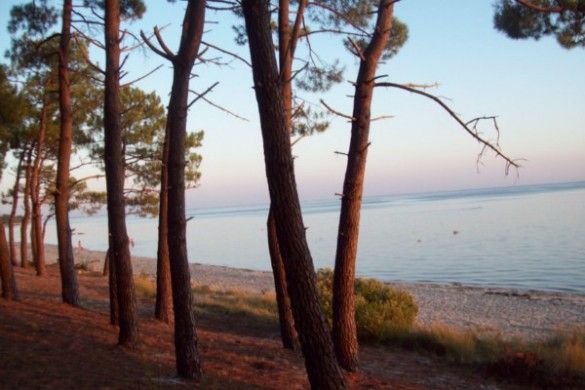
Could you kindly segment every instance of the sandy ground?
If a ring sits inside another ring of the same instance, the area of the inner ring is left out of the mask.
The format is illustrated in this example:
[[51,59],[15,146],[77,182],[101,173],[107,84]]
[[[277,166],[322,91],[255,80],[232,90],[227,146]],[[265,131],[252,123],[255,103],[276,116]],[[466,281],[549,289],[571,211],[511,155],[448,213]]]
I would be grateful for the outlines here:
[[[516,337],[533,340],[547,337],[560,330],[575,328],[585,324],[585,295],[509,289],[468,287],[459,285],[401,283],[396,285],[408,290],[415,295],[419,306],[418,320],[421,325],[442,324],[489,334],[504,334],[508,337]],[[231,290],[246,290],[254,292],[270,292],[274,290],[273,280],[270,272],[257,271],[202,264],[191,264],[191,272],[194,283],[220,289]],[[75,248],[76,262],[85,263],[90,270],[97,271],[103,268],[104,252]],[[154,276],[156,272],[156,260],[148,258],[133,257],[134,273]],[[56,246],[46,245],[48,263],[56,260]]]

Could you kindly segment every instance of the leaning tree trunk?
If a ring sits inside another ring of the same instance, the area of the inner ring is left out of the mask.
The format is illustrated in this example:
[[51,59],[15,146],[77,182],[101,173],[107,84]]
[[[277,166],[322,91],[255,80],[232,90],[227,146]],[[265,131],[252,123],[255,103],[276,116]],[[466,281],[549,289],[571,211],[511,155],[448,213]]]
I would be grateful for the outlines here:
[[[295,349],[298,344],[298,337],[294,323],[286,279],[286,275],[276,232],[276,224],[271,206],[268,217],[267,228],[269,251],[273,273],[281,333],[281,339],[284,348]],[[279,66],[280,70],[279,81],[283,98],[284,112],[289,133],[292,133],[292,66],[296,41],[297,37],[291,37],[289,22],[289,0],[279,0],[278,29],[279,57]],[[302,13],[304,9],[303,1],[296,12]],[[297,14],[297,18],[303,16]]]
[[347,388],[347,383],[336,361],[330,336],[319,305],[315,271],[307,242],[295,180],[289,130],[287,126],[282,91],[279,87],[276,61],[270,28],[269,1],[243,0],[242,3],[250,49],[256,97],[258,102],[263,140],[265,163],[272,208],[275,218],[278,240],[283,258],[288,286],[295,322],[298,332],[310,383],[313,388],[326,389]]
[[120,120],[120,42],[119,38],[120,18],[120,0],[105,0],[105,33],[106,67],[104,113],[105,144],[104,153],[107,194],[108,223],[110,240],[110,255],[111,267],[115,272],[117,289],[119,321],[119,333],[118,344],[131,347],[138,342],[138,324],[135,294],[128,238],[125,219],[124,183],[125,178],[124,165],[124,158],[122,150],[122,130]]
[[13,266],[10,260],[8,244],[6,240],[4,225],[2,218],[0,218],[0,279],[2,286],[2,297],[8,300],[13,300],[17,299],[16,283],[14,276]]
[[168,140],[169,136],[167,127],[165,131],[165,137],[163,145],[163,152],[161,158],[161,183],[159,203],[159,216],[157,262],[157,288],[155,308],[155,318],[156,318],[166,323],[170,323],[172,316],[172,294],[169,251],[168,240],[168,147]]
[[29,195],[30,189],[30,182],[31,176],[32,146],[28,152],[25,170],[25,186],[23,196],[23,203],[24,213],[21,220],[20,233],[21,238],[20,243],[20,253],[21,267],[25,269],[28,265],[28,226],[30,219],[30,199]]
[[278,310],[280,327],[281,339],[284,348],[293,350],[297,348],[298,344],[298,336],[294,324],[294,319],[290,299],[287,288],[286,276],[284,264],[278,242],[276,223],[271,209],[267,221],[267,230],[269,249],[274,280],[275,288]]
[[23,162],[25,158],[26,153],[27,152],[23,151],[19,158],[17,167],[15,175],[15,181],[13,189],[12,198],[12,203],[11,212],[8,221],[9,235],[9,239],[10,261],[13,266],[17,265],[16,254],[17,250],[14,230],[14,226],[16,218],[16,212],[18,207],[18,203],[20,187],[20,180],[22,172],[22,168]]
[[393,15],[393,0],[385,0],[380,2],[374,35],[364,53],[361,61],[355,89],[352,128],[348,159],[344,183],[339,226],[333,288],[333,327],[332,332],[336,355],[341,366],[348,371],[356,371],[358,362],[358,344],[355,317],[355,294],[354,289],[356,260],[359,230],[360,213],[367,153],[369,143],[370,111],[377,66],[381,55],[388,41]]
[[45,138],[47,127],[47,106],[44,98],[39,124],[39,129],[36,146],[36,153],[31,175],[30,193],[32,208],[31,241],[33,249],[33,258],[37,276],[43,276],[45,269],[45,255],[43,237],[42,202],[40,194],[41,186],[41,173],[43,162],[43,158],[45,143]]
[[69,214],[69,176],[73,129],[73,123],[71,103],[71,94],[69,76],[69,52],[71,33],[72,0],[63,0],[63,20],[59,50],[59,69],[58,73],[59,87],[60,130],[57,173],[55,197],[55,216],[57,228],[58,250],[58,259],[61,277],[62,296],[63,302],[79,307],[79,296],[77,278],[75,270]]

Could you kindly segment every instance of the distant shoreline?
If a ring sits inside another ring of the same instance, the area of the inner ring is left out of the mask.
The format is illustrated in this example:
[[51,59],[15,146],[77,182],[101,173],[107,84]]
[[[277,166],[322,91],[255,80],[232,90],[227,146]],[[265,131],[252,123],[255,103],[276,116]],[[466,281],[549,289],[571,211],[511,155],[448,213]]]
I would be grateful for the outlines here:
[[[418,323],[423,326],[442,324],[463,330],[471,330],[479,334],[504,335],[508,338],[516,337],[530,340],[541,339],[552,336],[557,331],[582,327],[585,322],[585,295],[570,293],[499,288],[473,287],[456,284],[414,283],[397,282],[389,284],[409,291],[415,296],[419,306]],[[207,286],[213,289],[243,291],[262,294],[273,294],[274,288],[272,273],[268,271],[259,271],[204,264],[190,263],[193,284]],[[89,272],[102,272],[105,252],[85,249],[75,247],[74,251],[76,263],[84,265]],[[154,278],[156,274],[156,260],[152,258],[132,256],[134,275],[145,275]],[[57,258],[57,249],[55,245],[45,244],[47,264],[55,263]]]

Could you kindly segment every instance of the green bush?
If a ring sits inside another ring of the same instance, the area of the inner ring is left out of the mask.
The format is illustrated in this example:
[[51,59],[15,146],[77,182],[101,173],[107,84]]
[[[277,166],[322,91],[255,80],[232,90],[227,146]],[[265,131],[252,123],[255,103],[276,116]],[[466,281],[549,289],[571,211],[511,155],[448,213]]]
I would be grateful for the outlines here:
[[[418,312],[418,307],[412,295],[407,291],[391,287],[377,280],[359,278],[355,280],[356,308],[356,318],[358,337],[362,340],[382,341],[396,333],[411,328]],[[317,284],[320,296],[321,307],[330,327],[332,323],[332,307],[333,273],[331,269],[320,269],[317,273]]]

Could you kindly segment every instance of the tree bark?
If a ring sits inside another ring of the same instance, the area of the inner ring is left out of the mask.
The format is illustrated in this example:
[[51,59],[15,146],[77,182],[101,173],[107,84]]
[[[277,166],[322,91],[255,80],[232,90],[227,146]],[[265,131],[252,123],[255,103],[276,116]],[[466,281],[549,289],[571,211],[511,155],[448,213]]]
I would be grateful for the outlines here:
[[17,251],[15,237],[14,226],[16,218],[16,212],[18,207],[18,203],[20,187],[20,180],[22,173],[22,166],[27,152],[23,150],[19,158],[17,167],[15,175],[15,180],[12,197],[13,198],[12,203],[11,211],[8,222],[9,234],[9,239],[10,261],[13,266],[17,265],[16,253]]
[[205,0],[190,0],[186,8],[180,45],[177,55],[173,57],[173,81],[167,119],[169,156],[168,163],[168,240],[175,325],[175,347],[178,376],[199,380],[201,376],[201,362],[197,344],[197,336],[195,331],[190,274],[186,242],[185,193],[185,147],[187,108],[191,71],[198,54],[203,32],[205,16]]
[[340,366],[349,371],[356,371],[358,362],[358,344],[355,317],[355,266],[357,251],[361,203],[362,198],[367,152],[369,144],[370,112],[377,66],[381,55],[388,41],[393,15],[393,0],[385,0],[380,2],[375,30],[371,41],[363,54],[356,83],[354,99],[353,118],[348,159],[344,183],[338,234],[333,290],[333,327],[332,332],[336,355]]
[[20,252],[21,268],[27,268],[28,264],[28,226],[30,219],[30,199],[29,195],[30,189],[30,185],[32,154],[32,146],[28,151],[25,169],[25,186],[23,196],[23,204],[24,212],[21,221],[21,229]]
[[286,275],[283,261],[279,246],[275,221],[272,210],[270,210],[267,222],[267,229],[269,250],[274,279],[275,288],[279,317],[281,339],[284,348],[295,350],[298,346],[298,336],[294,324],[294,318],[287,288]]
[[274,213],[278,240],[283,258],[291,303],[305,361],[306,370],[312,387],[322,389],[338,389],[348,387],[344,377],[336,361],[330,336],[319,305],[316,283],[316,277],[310,252],[306,241],[305,232],[295,180],[290,138],[279,80],[270,27],[269,3],[265,0],[243,0],[242,4],[249,42],[254,80],[254,87],[258,103],[263,140],[265,163],[272,208]]
[[108,249],[105,260],[105,264],[108,265],[107,269],[109,280],[110,311],[110,324],[115,326],[119,326],[119,308],[118,301],[117,284],[115,266],[116,266],[112,259],[110,255],[110,249]]
[[[276,232],[276,225],[273,212],[269,212],[267,224],[269,251],[275,284],[282,344],[285,349],[295,349],[298,344],[298,336],[294,324],[286,280],[285,272]],[[297,37],[291,36],[289,16],[290,12],[290,0],[279,0],[278,26],[280,87],[282,91],[287,127],[292,134],[292,108],[293,104],[292,87],[292,67]],[[302,17],[305,2],[302,1],[297,12],[297,18]]]
[[157,262],[157,291],[155,307],[155,318],[156,318],[166,323],[170,323],[172,316],[172,293],[168,239],[168,161],[169,157],[168,152],[169,149],[168,144],[169,132],[167,127],[165,131],[165,137],[163,145],[163,152],[161,158],[161,182],[159,204],[159,216]]
[[119,326],[119,333],[118,344],[132,347],[138,342],[138,324],[135,294],[128,238],[125,220],[124,177],[124,157],[122,151],[122,130],[120,122],[120,42],[119,38],[120,18],[120,0],[105,0],[105,32],[106,66],[104,113],[105,147],[105,165],[107,196],[108,223],[110,240],[110,251],[111,267],[115,270],[118,304]]
[[37,276],[43,276],[45,269],[45,255],[43,239],[42,202],[40,195],[41,187],[41,175],[45,143],[45,139],[47,127],[47,112],[46,99],[43,99],[43,105],[40,116],[35,158],[31,174],[30,195],[32,207],[31,240],[33,251],[33,258]]
[[109,247],[104,258],[104,263],[103,267],[102,276],[108,276],[109,274],[109,268],[110,263],[109,254]]
[[69,76],[69,52],[71,33],[72,0],[63,0],[63,19],[59,50],[59,69],[58,73],[59,87],[60,130],[55,202],[55,215],[57,230],[59,265],[61,277],[62,295],[63,302],[75,306],[80,306],[77,278],[75,270],[69,214],[69,176],[73,128],[73,124],[71,104],[71,94]]
[[0,278],[2,285],[2,298],[9,300],[14,300],[18,299],[17,295],[16,284],[14,276],[13,266],[10,260],[8,244],[6,240],[4,224],[2,219],[0,217]]

